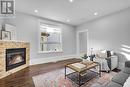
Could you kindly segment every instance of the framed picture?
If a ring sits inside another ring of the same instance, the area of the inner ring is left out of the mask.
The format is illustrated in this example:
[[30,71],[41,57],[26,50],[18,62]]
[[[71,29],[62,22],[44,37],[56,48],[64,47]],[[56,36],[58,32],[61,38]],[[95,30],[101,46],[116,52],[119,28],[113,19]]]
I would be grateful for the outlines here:
[[1,30],[1,39],[4,40],[11,40],[11,32],[9,31],[5,31]]

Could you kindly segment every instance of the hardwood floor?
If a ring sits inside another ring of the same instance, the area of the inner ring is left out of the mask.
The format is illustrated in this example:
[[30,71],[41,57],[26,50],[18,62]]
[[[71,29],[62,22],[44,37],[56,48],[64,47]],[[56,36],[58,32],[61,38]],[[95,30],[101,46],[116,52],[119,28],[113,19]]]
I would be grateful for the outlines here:
[[57,62],[53,63],[55,62],[50,63],[42,64],[30,66],[22,70],[10,75],[11,76],[5,77],[7,78],[0,79],[0,87],[35,87],[33,82],[32,80],[32,76],[34,76],[48,72],[49,72],[56,69],[63,68],[64,66],[65,65],[69,63],[81,61],[82,60],[78,59],[72,58],[74,59],[70,59],[62,61]]

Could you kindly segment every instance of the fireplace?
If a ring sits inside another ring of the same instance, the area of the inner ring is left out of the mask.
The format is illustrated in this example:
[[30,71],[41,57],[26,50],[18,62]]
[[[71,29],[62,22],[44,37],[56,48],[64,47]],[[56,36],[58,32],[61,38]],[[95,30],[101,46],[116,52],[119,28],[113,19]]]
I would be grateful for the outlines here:
[[26,48],[16,48],[14,49],[6,49],[6,71],[10,70],[19,66],[26,64]]

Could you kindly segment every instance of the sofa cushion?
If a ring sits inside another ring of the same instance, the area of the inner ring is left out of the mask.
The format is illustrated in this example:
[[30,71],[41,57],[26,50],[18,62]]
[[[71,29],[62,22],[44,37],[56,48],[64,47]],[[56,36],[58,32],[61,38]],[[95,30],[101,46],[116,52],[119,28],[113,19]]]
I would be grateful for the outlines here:
[[118,83],[123,86],[125,82],[129,76],[130,75],[123,72],[121,72],[119,73],[112,78],[112,82],[113,80],[114,82]]
[[113,82],[111,81],[108,85],[107,87],[123,87],[123,86],[115,82]]
[[123,69],[123,72],[129,74],[130,74],[130,68],[127,67]]
[[101,58],[107,58],[107,55],[106,50],[100,50],[96,52],[96,57]]

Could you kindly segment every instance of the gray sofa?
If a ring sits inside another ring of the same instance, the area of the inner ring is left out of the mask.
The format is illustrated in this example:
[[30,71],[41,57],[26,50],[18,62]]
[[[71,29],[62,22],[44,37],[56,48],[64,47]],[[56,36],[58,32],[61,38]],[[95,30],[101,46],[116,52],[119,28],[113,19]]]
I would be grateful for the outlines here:
[[111,82],[109,83],[107,87],[123,87],[124,84],[127,79],[130,75],[130,61],[126,61],[125,64],[125,68],[120,72],[112,78]]

